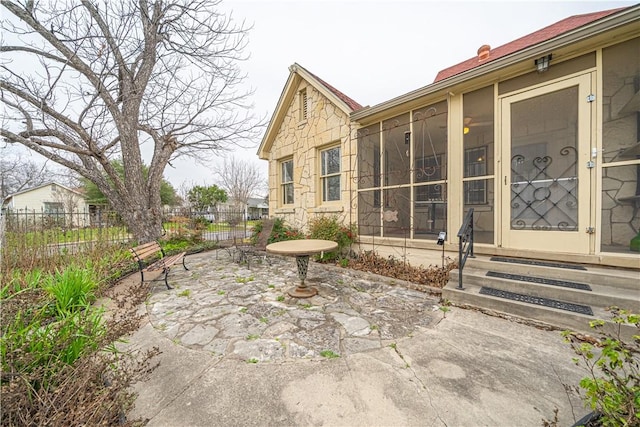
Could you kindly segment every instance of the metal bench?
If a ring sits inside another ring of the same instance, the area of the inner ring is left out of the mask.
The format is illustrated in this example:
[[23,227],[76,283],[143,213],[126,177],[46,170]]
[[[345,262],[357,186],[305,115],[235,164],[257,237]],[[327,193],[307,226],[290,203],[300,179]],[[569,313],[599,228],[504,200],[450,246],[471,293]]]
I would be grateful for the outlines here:
[[[142,282],[145,282],[144,273],[147,272],[162,271],[164,274],[164,281],[167,289],[172,289],[167,280],[170,268],[180,260],[185,270],[188,270],[185,264],[185,258],[186,252],[181,253],[165,257],[165,253],[157,241],[152,241],[129,249],[138,265]],[[155,279],[153,280],[148,280],[148,282],[158,280],[163,279]],[[155,260],[159,254],[159,259]]]

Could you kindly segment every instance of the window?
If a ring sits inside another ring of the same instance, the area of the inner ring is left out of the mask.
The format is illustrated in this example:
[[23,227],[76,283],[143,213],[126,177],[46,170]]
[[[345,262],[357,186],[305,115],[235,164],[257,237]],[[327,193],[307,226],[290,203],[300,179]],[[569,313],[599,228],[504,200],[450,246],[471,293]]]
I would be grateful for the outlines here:
[[282,204],[286,205],[295,203],[294,202],[293,171],[293,161],[292,159],[281,162],[281,172]]
[[484,147],[470,148],[465,150],[465,168],[464,177],[471,177],[482,176],[486,175],[486,147],[482,146]]
[[59,214],[64,213],[63,203],[59,202],[44,202],[44,210],[45,214]]
[[307,94],[306,89],[304,89],[299,92],[299,121],[303,121],[307,120],[307,115],[308,111],[307,106],[308,106],[307,99]]
[[[466,149],[464,155],[464,177],[471,177],[484,176],[487,172],[487,150],[486,146],[472,148]],[[487,199],[486,190],[487,180],[464,181],[464,203],[474,205],[487,203]]]
[[340,181],[340,163],[341,159],[340,154],[340,146],[321,151],[320,155],[321,165],[320,178],[322,190],[322,200],[323,202],[340,200],[340,192],[341,188]]

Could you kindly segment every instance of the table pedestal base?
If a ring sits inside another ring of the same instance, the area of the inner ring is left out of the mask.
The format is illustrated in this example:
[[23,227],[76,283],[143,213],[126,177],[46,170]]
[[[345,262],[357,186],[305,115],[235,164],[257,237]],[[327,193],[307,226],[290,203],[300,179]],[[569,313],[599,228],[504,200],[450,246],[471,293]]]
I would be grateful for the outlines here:
[[305,280],[307,275],[309,260],[309,255],[296,255],[296,260],[298,272],[298,276],[301,282],[297,287],[287,292],[290,297],[302,298],[308,298],[318,294],[317,288],[309,287],[305,284]]
[[317,288],[309,287],[305,286],[298,286],[288,291],[288,295],[295,298],[307,298],[312,297],[318,294]]

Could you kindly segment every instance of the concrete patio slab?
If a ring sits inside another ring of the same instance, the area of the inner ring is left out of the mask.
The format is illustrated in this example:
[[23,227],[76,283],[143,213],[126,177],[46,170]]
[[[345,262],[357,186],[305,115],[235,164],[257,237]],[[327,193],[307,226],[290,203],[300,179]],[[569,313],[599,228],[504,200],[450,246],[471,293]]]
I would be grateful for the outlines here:
[[148,419],[148,426],[268,426],[301,425],[348,426],[492,426],[541,425],[543,419],[553,419],[554,408],[558,408],[560,425],[570,425],[587,412],[577,398],[568,396],[563,385],[576,385],[585,372],[571,363],[573,354],[558,332],[548,331],[473,311],[453,308],[447,314],[438,309],[438,298],[403,287],[392,279],[310,264],[308,283],[318,288],[319,296],[302,300],[286,297],[286,290],[296,283],[294,259],[273,257],[272,265],[252,263],[251,270],[223,258],[223,254],[203,253],[187,258],[190,271],[175,270],[169,275],[174,291],[155,286],[147,303],[148,321],[130,338],[131,345],[139,349],[160,347],[159,365],[146,380],[133,386],[139,397],[129,418]]

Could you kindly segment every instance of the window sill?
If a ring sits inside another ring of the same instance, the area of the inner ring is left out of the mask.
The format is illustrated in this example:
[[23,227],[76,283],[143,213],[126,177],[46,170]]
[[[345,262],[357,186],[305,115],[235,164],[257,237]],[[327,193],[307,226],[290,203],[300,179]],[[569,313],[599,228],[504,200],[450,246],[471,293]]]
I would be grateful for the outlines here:
[[295,213],[295,208],[293,207],[284,207],[275,210],[275,214],[291,214]]
[[340,205],[335,205],[337,206],[321,206],[313,208],[307,210],[311,213],[337,213],[342,212],[344,211],[344,207]]
[[477,212],[489,212],[493,210],[491,205],[485,204],[474,205],[470,204],[465,204],[464,207],[466,209],[472,208]]

